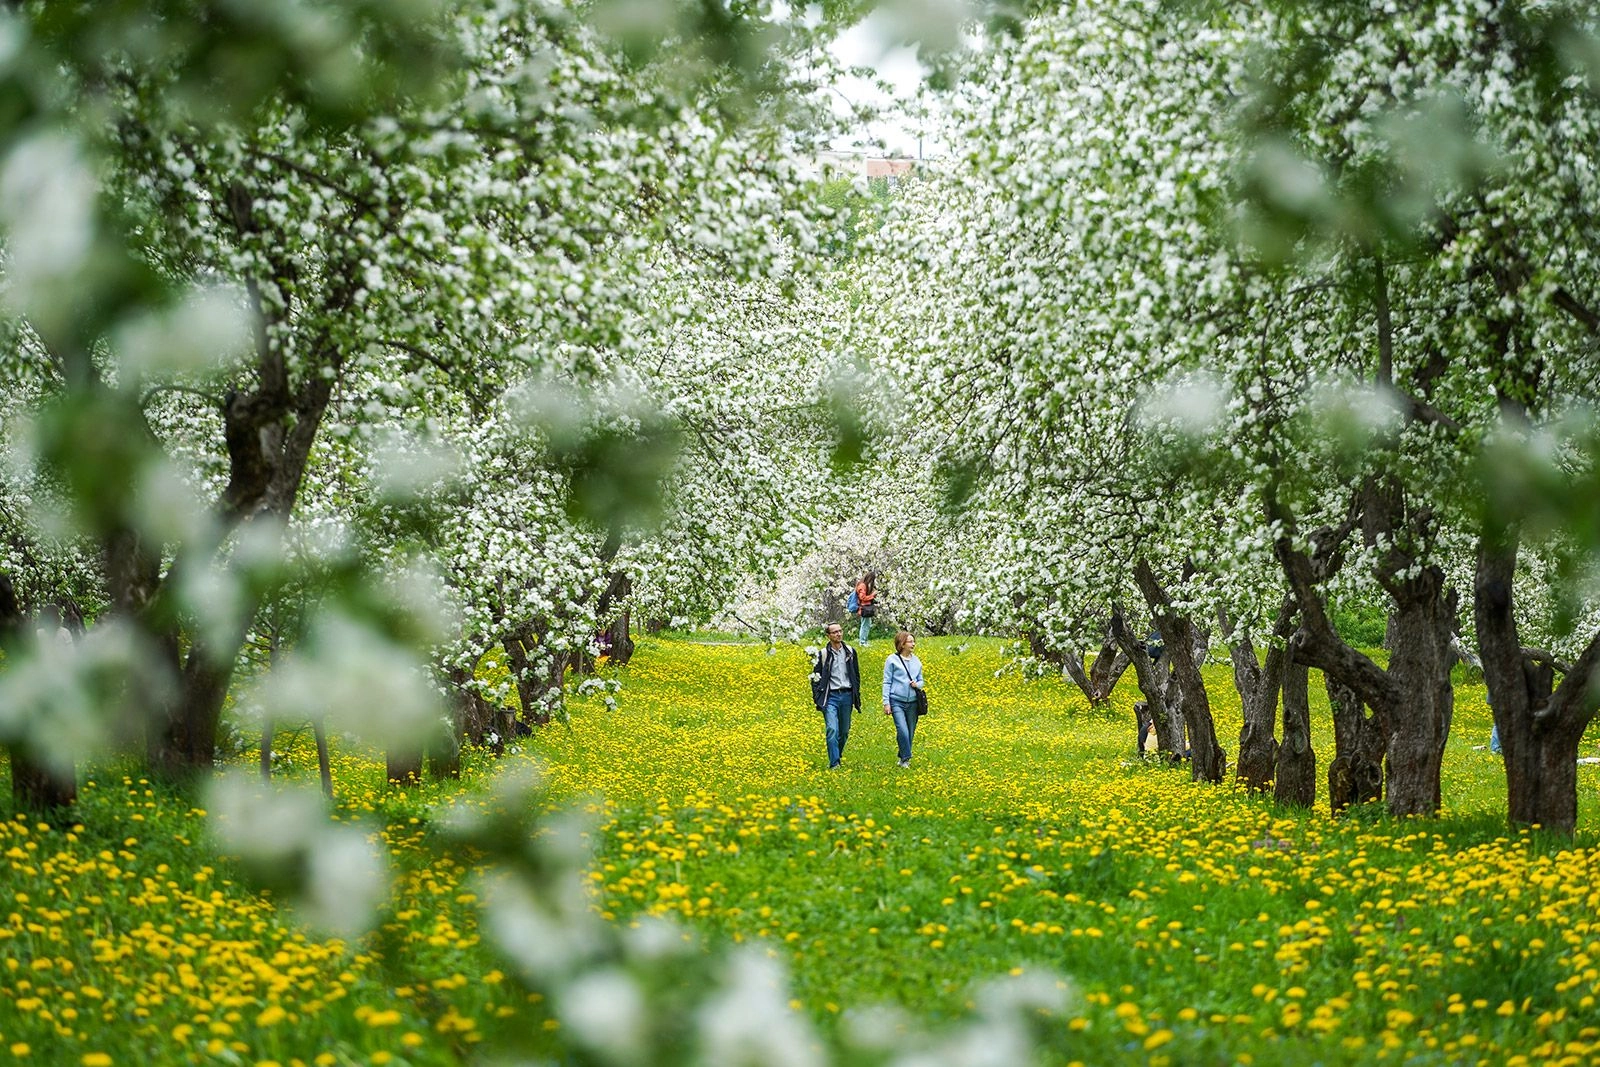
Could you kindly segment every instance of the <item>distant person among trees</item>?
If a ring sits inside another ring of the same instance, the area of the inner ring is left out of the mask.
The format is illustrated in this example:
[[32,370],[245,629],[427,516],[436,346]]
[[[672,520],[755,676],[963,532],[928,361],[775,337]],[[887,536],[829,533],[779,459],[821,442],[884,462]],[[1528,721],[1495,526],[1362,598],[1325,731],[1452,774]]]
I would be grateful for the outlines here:
[[859,660],[855,650],[843,642],[843,629],[839,623],[829,623],[825,629],[827,644],[814,658],[811,679],[814,705],[823,714],[829,770],[840,767],[851,724],[852,712],[861,708]]
[[855,610],[859,617],[858,641],[863,644],[868,642],[872,623],[878,608],[875,574],[868,570],[856,584],[854,595],[856,603]]
[[910,632],[901,629],[894,637],[895,653],[887,658],[884,666],[882,687],[884,713],[892,717],[895,729],[899,767],[909,768],[912,756],[912,743],[919,717],[917,695],[924,685],[923,668],[919,659],[914,653],[916,639]]

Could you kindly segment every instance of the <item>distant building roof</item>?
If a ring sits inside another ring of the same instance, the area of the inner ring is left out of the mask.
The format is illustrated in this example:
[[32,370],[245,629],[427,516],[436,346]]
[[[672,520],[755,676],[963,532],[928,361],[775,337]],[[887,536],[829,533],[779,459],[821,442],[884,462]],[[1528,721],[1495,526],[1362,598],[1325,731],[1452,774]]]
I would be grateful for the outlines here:
[[868,178],[881,177],[900,177],[910,174],[914,168],[916,161],[908,158],[867,158],[865,162],[865,172]]
[[906,157],[881,157],[841,151],[823,151],[816,154],[816,162],[821,170],[831,169],[860,177],[898,179],[910,175],[920,164],[919,160]]

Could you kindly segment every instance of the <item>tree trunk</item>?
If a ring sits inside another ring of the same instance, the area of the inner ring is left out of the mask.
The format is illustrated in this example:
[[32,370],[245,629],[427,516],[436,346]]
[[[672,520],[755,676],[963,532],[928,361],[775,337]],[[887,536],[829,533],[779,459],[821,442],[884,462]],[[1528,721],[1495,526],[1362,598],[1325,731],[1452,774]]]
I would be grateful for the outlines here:
[[462,718],[453,713],[448,721],[442,721],[427,746],[427,767],[430,777],[436,780],[459,780],[461,776],[461,755],[464,737]]
[[1131,659],[1108,634],[1092,663],[1085,667],[1084,657],[1072,648],[1059,658],[1063,672],[1080,690],[1092,706],[1099,706],[1108,702],[1115,687],[1131,665]]
[[[1331,574],[1330,561],[1355,524],[1350,520],[1335,532],[1321,531],[1312,539],[1319,544],[1315,562],[1286,535],[1276,540],[1275,551],[1300,605],[1304,625],[1296,640],[1295,656],[1323,671],[1350,689],[1390,728],[1386,753],[1388,808],[1393,815],[1437,814],[1440,804],[1440,769],[1452,711],[1453,692],[1450,677],[1456,596],[1446,588],[1443,573],[1437,566],[1421,564],[1392,546],[1380,561],[1380,578],[1387,586],[1394,605],[1390,631],[1390,664],[1387,671],[1344,641],[1333,628],[1315,584]],[[1371,482],[1362,489],[1362,524],[1370,543],[1393,540],[1396,518],[1405,516],[1398,490]],[[1268,495],[1268,518],[1290,530],[1293,521]],[[1410,520],[1425,527],[1424,516]]]
[[525,641],[532,638],[525,625],[503,637],[502,645],[517,692],[520,711],[515,721],[524,729],[529,729],[542,721],[538,718],[537,689],[532,676],[533,670]]
[[626,666],[630,661],[635,649],[635,643],[631,636],[631,626],[630,609],[624,607],[620,614],[607,628],[611,663],[620,666]]
[[419,747],[402,750],[386,750],[386,778],[389,783],[407,787],[415,785],[421,781],[423,762],[423,753]]
[[1173,654],[1173,675],[1181,695],[1181,710],[1187,731],[1191,761],[1191,776],[1194,781],[1222,783],[1226,770],[1226,755],[1216,736],[1214,721],[1200,670],[1209,642],[1205,634],[1187,618],[1173,616],[1178,632],[1177,648]]
[[[1131,665],[1131,661],[1115,639],[1107,622],[1102,644],[1091,665],[1085,666],[1085,655],[1074,645],[1063,650],[1052,647],[1033,626],[1024,628],[1023,634],[1033,658],[1057,668],[1077,686],[1092,707],[1107,703],[1115,686]],[[1020,613],[1025,605],[1021,594],[1014,594],[1013,601]]]
[[265,717],[259,749],[259,768],[263,782],[270,782],[272,775],[272,756],[275,727],[275,721],[270,714]]
[[9,752],[12,781],[12,800],[17,810],[38,813],[48,813],[74,804],[77,798],[76,775],[71,771],[51,767],[48,763],[34,758],[26,744],[12,744],[7,746]]
[[245,633],[241,631],[231,654],[215,652],[199,641],[192,646],[179,680],[176,698],[153,723],[147,735],[147,755],[152,771],[170,781],[180,782],[209,774],[215,764],[216,743],[221,715],[239,649],[243,647]]
[[1144,642],[1128,630],[1121,609],[1113,611],[1111,626],[1112,636],[1135,670],[1138,686],[1143,696],[1156,738],[1158,754],[1169,763],[1181,762],[1186,749],[1180,706],[1181,698],[1178,688],[1172,679],[1169,656],[1164,654],[1157,660],[1151,658]]
[[1382,799],[1384,776],[1383,762],[1388,745],[1388,725],[1385,716],[1377,712],[1370,716],[1365,714],[1362,702],[1351,689],[1339,682],[1332,675],[1324,674],[1324,680],[1332,714],[1335,736],[1335,756],[1328,769],[1328,784],[1331,810],[1337,815],[1350,806]]
[[478,746],[489,742],[489,735],[497,729],[496,711],[473,684],[473,673],[465,667],[454,666],[447,669],[446,676],[449,689],[451,714],[455,729],[463,738]]
[[[1270,787],[1276,775],[1279,746],[1275,734],[1279,694],[1282,690],[1288,632],[1295,614],[1293,599],[1288,599],[1282,606],[1274,626],[1274,642],[1268,646],[1264,667],[1259,660],[1249,633],[1240,633],[1229,644],[1236,688],[1241,698],[1242,721],[1235,778],[1245,783],[1250,792],[1260,792]],[[1218,621],[1224,635],[1235,629],[1226,613],[1219,608]]]
[[1132,664],[1109,637],[1103,643],[1089,670],[1090,687],[1088,694],[1091,704],[1102,704],[1108,702],[1115,687]]
[[[75,803],[77,791],[75,772],[71,765],[61,768],[35,758],[29,743],[23,740],[6,746],[10,762],[13,804],[18,810],[43,814]],[[27,626],[26,619],[9,575],[0,571],[0,652],[15,656],[24,643]]]
[[1192,620],[1175,612],[1169,597],[1146,560],[1142,558],[1135,563],[1134,574],[1166,643],[1166,653],[1172,664],[1172,677],[1181,695],[1181,710],[1188,734],[1192,780],[1220,783],[1225,775],[1226,757],[1216,737],[1214,723],[1200,670],[1208,642],[1205,632],[1194,625]]
[[[250,391],[229,391],[223,406],[222,428],[230,474],[217,502],[222,537],[252,524],[266,523],[281,552],[281,536],[292,515],[311,453],[337,384],[344,358],[323,333],[315,348],[302,353],[307,370],[295,381],[286,349],[270,327],[281,322],[280,313],[263,300],[262,278],[249,278],[245,288],[253,310],[256,378]],[[260,600],[258,596],[241,611],[239,628],[214,648],[196,639],[185,658],[175,703],[157,710],[147,734],[147,755],[153,771],[179,781],[211,772],[219,723],[234,668]],[[221,538],[214,542],[183,544],[159,589],[166,591],[187,568],[209,566],[222,556]],[[173,650],[176,663],[177,623],[154,622],[112,577],[113,602]],[[242,237],[261,232],[252,192],[237,181],[229,189],[225,208]],[[324,301],[326,311],[336,314],[347,308],[358,288],[353,280],[356,262],[332,264]],[[152,553],[122,552],[133,564]],[[273,265],[282,275],[291,269],[285,264]]]
[[[631,637],[630,616],[627,600],[632,591],[632,580],[626,572],[618,570],[612,572],[596,603],[596,616],[601,622],[601,627],[596,636],[600,654],[608,656],[613,664],[625,665],[630,661],[634,650],[634,643]],[[583,674],[592,674],[597,666],[597,655],[585,648],[568,657],[574,670]],[[608,538],[602,549],[602,558],[607,561],[614,558],[621,545],[620,538]]]
[[436,780],[448,779],[457,780],[461,777],[461,754],[467,733],[469,720],[475,712],[475,699],[481,702],[472,686],[472,674],[466,667],[454,666],[445,671],[448,716],[439,723],[427,745],[427,767],[429,775]]
[[1449,674],[1455,658],[1451,642],[1455,623],[1456,596],[1443,590],[1444,573],[1431,565],[1407,585],[1394,613],[1389,672],[1406,698],[1388,711],[1392,727],[1387,755],[1389,811],[1396,815],[1434,815],[1440,810],[1442,758],[1453,711],[1453,688]]
[[524,623],[502,640],[516,684],[521,712],[518,723],[525,730],[548,724],[563,694],[568,655],[548,648],[549,628],[547,624]]
[[1311,808],[1315,804],[1316,760],[1310,737],[1309,668],[1290,653],[1283,670],[1283,741],[1276,754],[1275,775],[1275,798],[1279,803],[1305,808]]
[[631,659],[634,649],[630,624],[631,613],[627,603],[633,589],[630,575],[622,571],[615,571],[597,606],[597,613],[601,619],[606,619],[615,609],[619,601],[623,605],[618,616],[607,623],[604,632],[604,642],[612,663],[618,665],[626,665]]
[[[1072,669],[1070,663],[1073,657],[1070,650],[1065,652],[1051,645],[1037,627],[1035,618],[1028,616],[1028,624],[1022,628],[1021,635],[1028,647],[1029,655],[1034,659],[1051,667],[1062,669],[1070,674]],[[1022,614],[1026,601],[1025,596],[1018,591],[1012,595],[1013,605],[1018,612]]]
[[1513,824],[1534,825],[1569,834],[1575,829],[1577,813],[1576,760],[1581,739],[1600,702],[1592,682],[1600,671],[1600,635],[1595,636],[1574,664],[1567,665],[1559,688],[1553,680],[1559,666],[1548,654],[1522,647],[1514,614],[1514,580],[1519,534],[1513,529],[1481,535],[1474,591],[1474,607],[1483,671],[1506,768],[1509,818]]
[[449,713],[448,720],[442,723],[428,747],[428,767],[430,775],[437,779],[459,779],[461,774],[461,755],[464,745],[469,738],[476,744],[484,744],[493,728],[493,710],[473,685],[473,674],[468,668],[457,665],[448,668],[444,671]]
[[331,775],[331,765],[329,748],[324,720],[320,718],[313,721],[313,732],[318,756],[319,776],[323,793],[330,801],[334,799],[334,793]]

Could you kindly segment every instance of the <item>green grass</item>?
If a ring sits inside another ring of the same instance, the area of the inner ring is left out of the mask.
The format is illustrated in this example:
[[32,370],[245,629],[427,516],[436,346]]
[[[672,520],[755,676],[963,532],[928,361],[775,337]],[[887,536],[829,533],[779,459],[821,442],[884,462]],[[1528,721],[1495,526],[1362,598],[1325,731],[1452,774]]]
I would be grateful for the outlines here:
[[[1580,768],[1580,834],[1572,841],[1505,830],[1503,769],[1485,750],[1490,721],[1481,685],[1462,684],[1446,759],[1443,818],[1396,822],[1372,805],[1335,821],[1325,808],[1291,812],[1232,788],[1191,784],[1186,770],[1135,760],[1131,676],[1106,708],[1091,708],[1060,678],[1030,682],[1006,667],[999,641],[936,638],[921,642],[934,713],[919,729],[913,770],[901,771],[875,691],[888,642],[865,646],[866,707],[854,725],[843,772],[828,772],[801,649],[642,639],[613,711],[597,699],[574,701],[571,728],[551,727],[531,740],[555,799],[595,811],[594,905],[620,925],[661,913],[704,933],[713,950],[734,941],[767,946],[789,966],[795,1004],[834,1042],[853,1011],[889,1002],[935,1028],[969,1015],[979,983],[1012,971],[1055,974],[1073,991],[1069,1011],[1040,1022],[1043,1060],[1052,1063],[1298,1063],[1574,1061],[1600,1054],[1593,1018],[1600,950],[1597,771]],[[377,935],[349,945],[308,934],[284,904],[251,888],[238,866],[217,856],[194,805],[114,766],[95,770],[69,826],[11,817],[2,825],[0,1049],[39,1062],[77,1064],[97,1052],[116,1062],[441,1064],[492,1058],[533,1034],[546,1054],[568,1056],[541,1000],[518,987],[478,930],[473,857],[439,852],[432,827],[435,807],[460,789],[477,790],[493,761],[474,755],[467,784],[386,791],[379,763],[334,741],[340,819],[379,826],[398,880]],[[1240,713],[1225,666],[1206,673],[1224,747],[1236,748]],[[1312,678],[1320,778],[1332,751],[1325,699]],[[312,783],[315,764],[304,749],[290,751],[285,777]]]

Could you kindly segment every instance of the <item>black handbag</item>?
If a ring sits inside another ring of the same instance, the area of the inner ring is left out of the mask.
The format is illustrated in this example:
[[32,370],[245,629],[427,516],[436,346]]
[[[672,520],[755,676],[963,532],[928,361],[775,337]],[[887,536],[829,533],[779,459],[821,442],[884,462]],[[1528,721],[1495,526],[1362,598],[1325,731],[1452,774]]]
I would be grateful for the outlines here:
[[[927,696],[924,688],[913,687],[915,713],[919,718],[929,714]],[[910,676],[908,667],[903,657],[896,653],[896,657],[901,661],[903,669],[905,669],[909,680]]]

